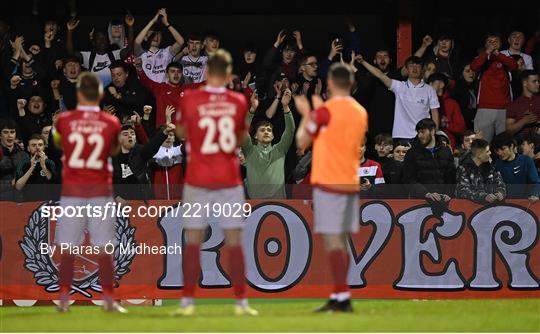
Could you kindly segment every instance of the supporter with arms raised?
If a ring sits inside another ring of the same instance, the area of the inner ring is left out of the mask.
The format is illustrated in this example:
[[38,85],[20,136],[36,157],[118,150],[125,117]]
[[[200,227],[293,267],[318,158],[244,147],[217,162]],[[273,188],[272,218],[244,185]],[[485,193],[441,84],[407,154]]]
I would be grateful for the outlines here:
[[[142,58],[142,67],[146,77],[154,82],[159,83],[167,82],[167,73],[166,69],[168,64],[172,62],[174,58],[181,50],[184,43],[184,39],[180,33],[169,23],[168,16],[166,8],[161,8],[143,29],[139,33],[135,39],[134,51],[136,56]],[[158,21],[162,23],[166,30],[170,32],[175,41],[173,44],[164,48],[161,47],[162,44],[163,34],[157,25]],[[143,48],[143,43],[148,44]]]

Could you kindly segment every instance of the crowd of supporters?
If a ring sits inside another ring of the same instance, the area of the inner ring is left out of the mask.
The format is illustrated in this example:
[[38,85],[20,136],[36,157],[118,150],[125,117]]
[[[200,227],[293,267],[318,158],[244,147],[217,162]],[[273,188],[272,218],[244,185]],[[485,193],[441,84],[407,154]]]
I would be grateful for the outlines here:
[[[356,82],[351,95],[369,111],[369,130],[358,175],[362,177],[361,196],[379,198],[421,198],[444,205],[452,198],[466,198],[479,203],[493,203],[508,198],[527,198],[533,202],[539,200],[540,142],[540,103],[538,70],[540,66],[540,32],[513,31],[507,37],[487,32],[475,59],[462,59],[455,46],[459,42],[451,34],[427,35],[402,68],[397,68],[389,49],[377,49],[372,59],[365,58],[356,25],[347,22],[348,33],[332,41],[327,54],[315,54],[304,44],[301,31],[278,31],[272,46],[246,40],[240,58],[234,60],[234,76],[227,88],[243,93],[249,103],[250,139],[242,144],[238,154],[249,198],[286,198],[306,196],[309,183],[311,152],[298,149],[293,138],[301,117],[294,106],[293,95],[320,96],[327,100],[326,73],[333,62],[349,63],[356,72]],[[6,22],[0,20],[0,62],[2,77],[0,96],[0,200],[27,201],[55,198],[62,176],[62,153],[54,147],[51,130],[59,113],[77,108],[76,83],[81,71],[91,71],[99,76],[105,87],[102,109],[119,118],[122,124],[119,154],[112,159],[116,201],[125,202],[135,199],[179,199],[187,157],[185,145],[171,134],[170,127],[180,99],[187,89],[197,89],[205,84],[205,66],[208,59],[221,45],[218,31],[189,32],[171,23],[166,8],[160,8],[141,31],[134,31],[135,16],[112,18],[105,30],[93,29],[88,36],[93,48],[79,51],[74,35],[80,22],[73,18],[64,23],[60,20],[47,20],[42,24],[41,41],[29,43]],[[50,185],[51,191],[32,191],[32,185]],[[169,45],[164,44],[165,36],[174,42]]]

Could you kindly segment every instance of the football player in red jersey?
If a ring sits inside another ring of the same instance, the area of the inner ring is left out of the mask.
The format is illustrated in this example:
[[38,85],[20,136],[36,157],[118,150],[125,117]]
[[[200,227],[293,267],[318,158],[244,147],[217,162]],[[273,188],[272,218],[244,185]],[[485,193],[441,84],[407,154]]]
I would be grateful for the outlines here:
[[[186,147],[188,158],[183,198],[185,207],[190,206],[210,207],[237,204],[243,205],[245,201],[238,156],[239,146],[247,136],[246,116],[249,104],[243,94],[230,91],[225,88],[232,75],[232,57],[227,51],[220,49],[208,61],[206,70],[207,84],[203,89],[186,91],[179,104],[179,111],[176,116],[177,134],[179,138],[186,138]],[[245,269],[244,256],[241,244],[244,217],[234,215],[230,216],[218,215],[204,210],[202,214],[183,218],[186,241],[182,262],[184,282],[184,292],[180,307],[175,313],[179,315],[192,315],[194,311],[194,292],[200,271],[200,245],[204,237],[210,216],[218,220],[224,232],[226,248],[229,253],[231,279],[237,301],[233,312],[238,315],[257,315],[257,311],[249,307],[246,297]]]
[[[76,209],[87,206],[104,208],[112,204],[112,168],[109,162],[109,155],[117,153],[120,123],[117,118],[99,109],[99,103],[103,95],[103,85],[95,74],[88,72],[80,75],[76,85],[78,102],[76,110],[64,112],[59,117],[55,125],[53,136],[56,145],[64,150],[63,162],[62,191],[60,202],[62,208],[72,207]],[[112,255],[106,254],[104,247],[109,243],[116,244],[115,235],[115,217],[93,217],[83,213],[83,217],[59,217],[55,233],[57,245],[68,249],[61,252],[60,271],[60,299],[59,310],[63,312],[68,311],[70,290],[73,279],[74,259],[73,249],[83,244],[85,231],[89,231],[93,249],[97,249],[100,279],[103,291],[104,309],[107,311],[128,312],[113,300],[114,269]]]

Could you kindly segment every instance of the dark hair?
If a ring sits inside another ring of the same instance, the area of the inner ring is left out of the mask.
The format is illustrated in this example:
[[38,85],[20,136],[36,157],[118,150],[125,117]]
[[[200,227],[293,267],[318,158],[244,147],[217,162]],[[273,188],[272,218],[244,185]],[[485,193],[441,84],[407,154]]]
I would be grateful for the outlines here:
[[250,52],[257,53],[257,48],[254,42],[247,42],[244,46],[242,51],[245,52]]
[[530,76],[539,75],[539,73],[533,70],[525,70],[521,72],[520,77],[520,81],[522,84],[525,80],[526,82]]
[[169,68],[176,68],[182,70],[183,70],[183,67],[181,63],[176,61],[169,63],[166,68],[166,72],[168,72]]
[[117,68],[122,68],[125,72],[129,72],[128,68],[126,64],[123,60],[114,60],[109,67],[110,70]]
[[454,37],[452,33],[450,32],[441,32],[438,37],[437,40],[437,41],[446,40],[454,40]]
[[398,140],[396,141],[395,141],[393,145],[394,145],[394,149],[398,147],[399,146],[411,147],[412,146],[410,142],[402,140]]
[[6,129],[17,129],[17,123],[11,118],[5,118],[1,120],[0,121],[0,131]]
[[510,146],[515,146],[516,143],[514,137],[508,133],[507,132],[503,132],[503,133],[496,135],[492,141],[491,145],[494,151],[500,149],[505,146],[512,147]]
[[502,41],[502,35],[500,33],[494,32],[488,32],[485,36],[484,40],[485,42],[488,38],[493,37],[495,37],[500,38],[498,39]]
[[81,93],[88,100],[96,102],[100,100],[101,95],[103,92],[103,86],[101,80],[94,73],[90,72],[83,72],[79,77],[76,85],[77,91]]
[[311,53],[303,53],[302,57],[300,59],[300,63],[298,64],[303,65],[304,65],[305,62],[307,62],[308,58],[312,57],[317,58],[317,56],[315,54]]
[[220,37],[218,32],[216,30],[210,29],[211,30],[207,30],[204,34],[204,38],[212,38],[217,40],[220,41]]
[[384,144],[393,145],[393,140],[391,135],[387,133],[379,133],[381,134],[377,134],[374,138],[374,142],[379,145]]
[[430,75],[427,80],[427,83],[430,84],[436,81],[442,81],[445,85],[445,89],[448,85],[448,78],[445,74],[437,72]]
[[193,34],[189,34],[187,40],[190,41],[188,40],[196,41],[200,41],[202,43],[204,39],[200,34],[192,33]]
[[31,140],[43,140],[41,141],[45,142],[44,138],[40,135],[42,134],[32,134],[29,138],[27,143],[28,145],[26,146],[28,146]]
[[529,134],[522,138],[522,142],[526,142],[530,144],[533,144],[534,148],[534,154],[538,154],[536,153],[540,152],[540,135],[539,135],[535,133],[529,133]]
[[490,145],[489,144],[486,140],[482,139],[474,139],[471,144],[471,151],[482,150],[483,150]]
[[260,128],[258,127],[265,126],[270,126],[273,130],[273,125],[270,121],[266,120],[262,120],[258,122],[257,121],[255,128],[254,127],[255,132]]
[[75,56],[67,56],[67,57],[63,59],[63,67],[65,67],[67,63],[73,62],[78,64],[81,65],[81,62],[79,58]]
[[374,57],[377,53],[381,52],[385,52],[390,56],[388,57],[392,58],[391,55],[390,49],[386,47],[379,47],[378,49],[377,47],[374,53]]
[[224,76],[232,72],[232,58],[229,52],[223,49],[219,49],[208,59],[207,63],[208,75]]
[[298,52],[298,49],[297,44],[292,41],[286,41],[283,46],[281,50],[282,53],[285,49],[289,49],[292,50],[296,52]]
[[511,54],[510,57],[512,57],[516,62],[520,59],[524,59],[523,58],[521,55],[517,54]]
[[408,66],[410,64],[416,64],[424,66],[423,65],[424,63],[420,57],[414,56],[409,56],[405,61],[405,66]]
[[473,135],[475,135],[475,132],[471,130],[467,130],[463,132],[462,137],[461,135],[462,140],[466,137]]
[[350,66],[346,64],[335,63],[329,67],[328,76],[336,86],[342,89],[349,89],[353,86],[354,82],[354,73]]
[[94,39],[99,35],[100,35],[106,39],[108,41],[109,41],[108,37],[108,33],[102,30],[95,30],[93,34]]
[[135,131],[135,128],[133,124],[129,123],[124,123],[121,128],[121,131],[129,130],[130,129],[134,131]]
[[436,128],[436,125],[434,121],[430,118],[425,118],[421,120],[416,124],[415,130],[418,131],[425,129],[429,129],[431,130]]

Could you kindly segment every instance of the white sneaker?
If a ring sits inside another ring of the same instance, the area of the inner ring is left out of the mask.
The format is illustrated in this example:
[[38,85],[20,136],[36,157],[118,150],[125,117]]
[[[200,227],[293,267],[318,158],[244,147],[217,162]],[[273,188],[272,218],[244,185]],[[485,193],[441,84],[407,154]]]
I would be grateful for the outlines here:
[[116,313],[127,314],[128,312],[128,310],[122,306],[117,302],[113,301],[114,302],[104,302],[103,306],[103,310],[106,312],[112,312]]

